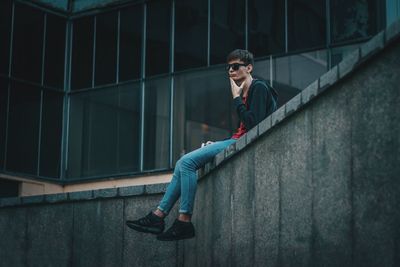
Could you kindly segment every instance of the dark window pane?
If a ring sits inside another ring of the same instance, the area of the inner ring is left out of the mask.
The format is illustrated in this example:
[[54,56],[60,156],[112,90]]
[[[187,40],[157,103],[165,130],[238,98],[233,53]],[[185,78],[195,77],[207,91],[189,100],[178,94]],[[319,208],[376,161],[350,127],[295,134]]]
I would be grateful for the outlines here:
[[40,168],[39,175],[42,176],[58,178],[60,173],[60,167],[61,163],[60,159],[61,153],[61,145],[63,110],[63,94],[61,93],[50,91],[44,91],[43,97],[42,116],[41,144],[40,161]]
[[7,74],[8,76],[9,64],[10,42],[11,22],[11,18],[12,6],[11,1],[7,0],[2,0],[4,1],[0,1],[0,55],[0,73]]
[[249,19],[248,17],[249,50],[257,57],[284,52],[285,50],[285,10],[284,1],[278,0],[249,0],[248,5]]
[[207,50],[208,6],[208,0],[177,0],[175,6],[176,13],[175,24],[175,70],[179,71],[184,69],[196,67],[206,66],[207,62]]
[[114,83],[116,82],[117,51],[117,42],[118,20],[118,13],[116,12],[102,14],[97,16],[96,21],[96,42],[95,75],[95,84],[98,85]]
[[8,82],[6,78],[0,77],[0,169],[4,169],[4,158],[5,146],[6,126],[7,114],[8,92]]
[[274,66],[274,75],[273,86],[277,91],[279,95],[279,106],[285,103],[304,89],[327,71],[327,54],[326,50],[321,50],[307,53],[284,57],[276,58]]
[[331,1],[331,23],[332,43],[334,43],[351,40],[353,39],[364,38],[374,35],[377,31],[377,19],[378,1],[374,0],[338,0],[336,1]]
[[43,33],[44,23],[44,14],[40,11],[22,4],[15,3],[14,29],[13,50],[13,59],[12,76],[39,83],[41,82],[42,68]]
[[139,169],[139,160],[140,116],[140,92],[138,84],[131,84],[118,88],[109,88],[97,91],[78,94],[71,96],[71,100],[69,134],[68,165],[67,178],[78,178],[94,176],[104,176],[136,171]]
[[161,1],[157,1],[149,2],[147,6],[147,14],[146,59],[146,76],[149,76],[157,74],[166,73],[169,71],[170,49],[170,31],[171,33],[170,25],[171,17],[170,19],[171,2],[168,0],[163,0]]
[[73,36],[72,53],[71,88],[72,90],[76,89],[92,87],[93,59],[93,34],[94,24],[93,17],[88,17],[75,20],[73,24]]
[[44,81],[45,85],[52,86],[58,88],[63,89],[64,78],[65,56],[65,50],[66,20],[62,18],[49,14],[47,14],[46,31],[46,39],[45,60],[44,77]]
[[142,5],[138,6],[135,6],[121,10],[120,17],[120,57],[119,80],[123,81],[140,78],[141,68],[141,47],[143,27],[143,6]]
[[174,162],[182,155],[200,147],[202,142],[210,141],[218,141],[230,137],[233,131],[237,126],[237,116],[233,109],[232,100],[229,83],[226,72],[222,67],[218,69],[210,70],[193,73],[187,73],[176,76],[174,84],[174,137],[174,147],[173,151],[174,155]]
[[11,83],[9,115],[7,154],[6,170],[37,175],[38,138],[39,134],[40,97],[40,89],[29,85],[13,82],[15,83]]
[[288,0],[288,41],[289,51],[304,49],[309,49],[326,45],[326,10],[325,1],[317,0]]
[[235,49],[239,48],[244,49],[245,45],[244,35],[245,27],[245,1],[241,0],[223,0],[219,1],[212,1],[211,4],[211,44],[210,60],[211,64],[225,63],[228,54]]
[[0,179],[0,198],[5,197],[18,197],[20,183],[22,183],[18,181],[14,181],[5,179]]
[[170,92],[169,79],[161,79],[146,82],[145,94],[144,143],[144,169],[160,169],[169,167],[170,122]]

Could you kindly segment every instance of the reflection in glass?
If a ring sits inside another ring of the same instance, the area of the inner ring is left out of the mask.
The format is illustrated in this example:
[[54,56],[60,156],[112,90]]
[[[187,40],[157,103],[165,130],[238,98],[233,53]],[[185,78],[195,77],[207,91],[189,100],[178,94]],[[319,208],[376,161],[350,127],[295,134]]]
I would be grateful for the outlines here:
[[96,17],[96,38],[95,73],[95,85],[100,85],[114,83],[116,82],[117,51],[117,42],[118,20],[118,12],[111,12],[109,13],[104,13]]
[[170,133],[170,93],[169,78],[164,78],[162,79],[146,81],[145,87],[144,138],[144,170],[155,169],[164,169],[169,167],[169,155]]
[[128,84],[115,88],[110,88],[71,95],[68,156],[68,163],[67,178],[79,178],[100,175],[100,176],[138,171],[139,170],[140,126],[140,92],[138,84]]
[[149,76],[168,72],[169,70],[170,51],[171,13],[171,0],[159,0],[157,1],[152,1],[147,3],[147,14],[146,59],[146,76]]
[[61,158],[61,145],[63,110],[63,95],[64,94],[52,91],[44,91],[43,96],[42,116],[40,154],[40,164],[39,175],[41,176],[58,178],[60,174]]
[[325,1],[317,0],[288,0],[288,41],[289,51],[305,49],[309,49],[317,47],[325,46],[326,42],[326,12]]
[[119,81],[124,81],[128,80],[137,79],[140,77],[141,55],[141,49],[143,22],[143,5],[125,8],[120,11],[120,46],[119,65]]
[[231,136],[232,132],[237,126],[237,115],[233,108],[229,82],[226,72],[223,68],[213,69],[214,70],[201,71],[177,75],[175,79],[174,108],[174,136],[173,161],[176,162],[182,155],[200,147],[202,143],[209,140],[214,141],[222,140]]
[[0,59],[0,73],[8,75],[9,65],[10,42],[11,20],[12,4],[10,0],[2,0],[0,3]]
[[72,57],[71,78],[71,90],[92,87],[93,59],[93,54],[94,22],[93,17],[85,17],[87,18],[76,19],[73,23]]
[[374,35],[377,31],[377,13],[379,1],[373,0],[338,0],[334,1],[330,1],[331,8],[332,42],[334,43],[360,38],[365,38]]
[[210,56],[210,60],[211,64],[225,63],[228,54],[235,49],[239,48],[244,49],[245,45],[244,33],[245,31],[245,1],[241,0],[223,0],[219,1],[211,1],[211,24],[210,43],[211,47]]
[[279,95],[279,106],[285,103],[317,79],[324,73],[327,71],[327,54],[326,50],[317,51],[284,57],[274,59],[274,76],[273,85]]
[[66,24],[66,19],[53,15],[47,13],[46,32],[45,57],[44,68],[44,84],[50,86],[57,88],[63,89],[64,77],[65,46]]
[[277,0],[248,0],[248,13],[251,14],[248,19],[249,49],[254,55],[255,57],[259,57],[284,52],[285,50],[285,1]]
[[7,157],[6,170],[21,173],[26,173],[36,175],[37,171],[38,146],[39,134],[40,97],[41,93],[39,88],[24,84],[15,82],[11,82],[9,114],[8,129],[7,152]]
[[354,44],[356,45],[343,46],[332,48],[331,53],[331,67],[333,67],[341,62],[344,57],[352,52],[358,48],[361,44]]
[[15,6],[14,25],[13,48],[13,56],[12,75],[19,78],[38,83],[41,83],[42,67],[43,36],[44,22],[44,13],[31,7],[21,4],[16,3]]
[[6,127],[7,114],[8,92],[8,81],[6,78],[0,77],[0,170],[4,168],[4,157],[5,147]]
[[175,7],[176,12],[175,19],[175,70],[177,71],[195,67],[207,66],[207,47],[208,9],[208,0],[176,0]]
[[270,60],[268,59],[265,59],[261,60],[256,60],[254,63],[254,68],[252,74],[253,77],[256,78],[262,79],[266,81],[270,82],[271,78],[270,67]]

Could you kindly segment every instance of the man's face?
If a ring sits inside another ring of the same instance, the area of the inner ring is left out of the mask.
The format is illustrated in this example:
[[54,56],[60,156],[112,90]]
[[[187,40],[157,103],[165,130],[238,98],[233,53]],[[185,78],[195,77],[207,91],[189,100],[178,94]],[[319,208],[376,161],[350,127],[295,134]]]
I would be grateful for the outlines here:
[[247,78],[250,74],[252,69],[252,65],[251,64],[247,65],[244,64],[244,62],[238,59],[233,60],[229,61],[227,66],[228,70],[229,77],[233,79],[236,83],[241,82]]

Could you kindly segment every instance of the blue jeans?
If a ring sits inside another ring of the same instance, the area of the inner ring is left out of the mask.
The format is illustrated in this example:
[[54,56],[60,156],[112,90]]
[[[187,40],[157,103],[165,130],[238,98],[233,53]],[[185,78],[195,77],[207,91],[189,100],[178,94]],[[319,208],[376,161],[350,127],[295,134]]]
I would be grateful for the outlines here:
[[158,207],[163,213],[168,214],[179,197],[181,196],[179,213],[192,214],[193,210],[197,183],[197,169],[201,168],[208,162],[212,160],[214,156],[236,141],[235,139],[226,139],[228,140],[218,141],[193,151],[181,157],[176,163],[172,179]]

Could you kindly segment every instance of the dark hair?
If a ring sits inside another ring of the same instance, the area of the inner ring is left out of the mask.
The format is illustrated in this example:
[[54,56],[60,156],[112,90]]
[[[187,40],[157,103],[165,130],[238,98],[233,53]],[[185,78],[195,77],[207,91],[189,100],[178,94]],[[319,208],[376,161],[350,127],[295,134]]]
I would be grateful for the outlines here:
[[237,49],[233,51],[227,56],[227,62],[229,62],[233,60],[239,60],[246,64],[250,64],[254,65],[254,58],[252,53],[246,50],[238,49]]

